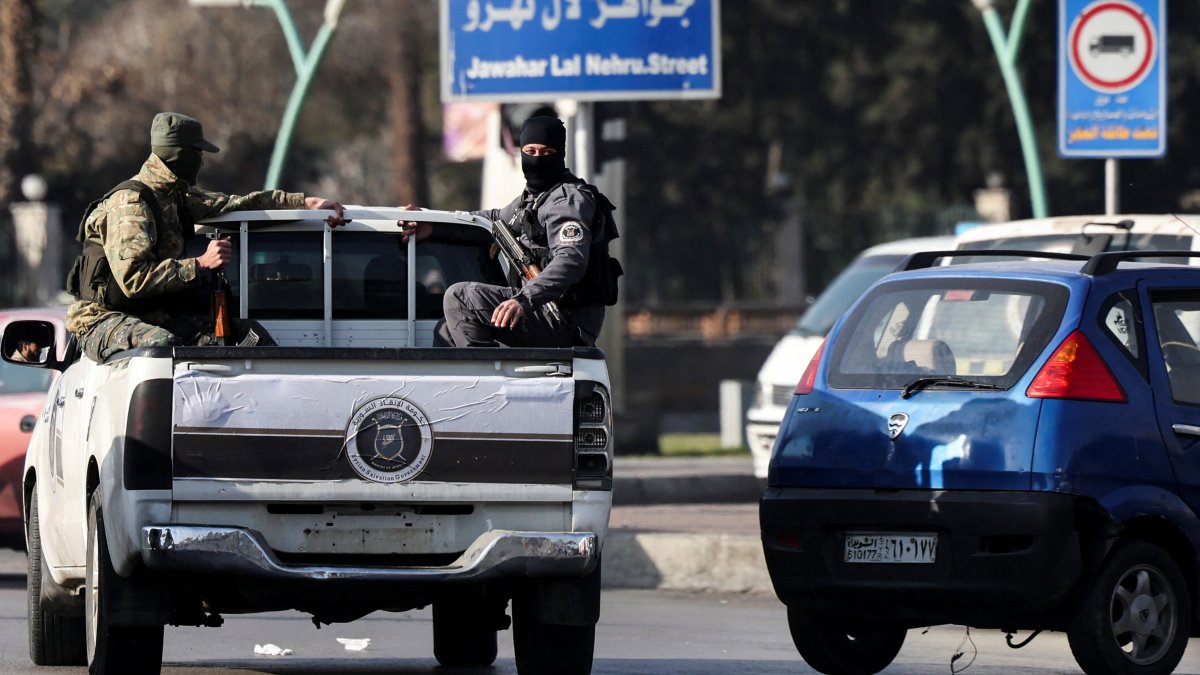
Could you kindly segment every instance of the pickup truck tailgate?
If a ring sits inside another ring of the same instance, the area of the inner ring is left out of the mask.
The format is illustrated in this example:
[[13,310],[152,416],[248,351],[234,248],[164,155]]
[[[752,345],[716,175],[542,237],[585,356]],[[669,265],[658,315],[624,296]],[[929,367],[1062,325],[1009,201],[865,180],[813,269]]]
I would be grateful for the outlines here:
[[[176,360],[173,385],[172,474],[177,494],[185,481],[326,482],[327,491],[337,485],[353,487],[349,494],[363,495],[362,488],[374,485],[372,494],[386,494],[386,486],[434,484],[515,484],[567,487],[567,501],[574,470],[573,435],[574,380],[568,375],[547,376],[547,360],[463,359],[381,360],[377,358],[330,358],[327,350],[319,361],[269,358]],[[221,499],[225,489],[214,491],[210,498]],[[190,498],[204,498],[187,489]]]

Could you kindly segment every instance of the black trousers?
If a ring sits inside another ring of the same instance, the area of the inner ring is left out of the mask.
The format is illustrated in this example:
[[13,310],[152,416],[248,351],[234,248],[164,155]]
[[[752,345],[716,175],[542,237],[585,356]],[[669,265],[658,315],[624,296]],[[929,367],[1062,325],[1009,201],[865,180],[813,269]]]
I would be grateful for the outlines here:
[[518,294],[517,289],[474,282],[459,282],[447,289],[443,302],[447,330],[454,347],[568,347],[586,344],[568,313],[564,312],[562,323],[549,316],[544,305],[526,313],[515,329],[499,328],[492,325],[491,318],[496,306]]

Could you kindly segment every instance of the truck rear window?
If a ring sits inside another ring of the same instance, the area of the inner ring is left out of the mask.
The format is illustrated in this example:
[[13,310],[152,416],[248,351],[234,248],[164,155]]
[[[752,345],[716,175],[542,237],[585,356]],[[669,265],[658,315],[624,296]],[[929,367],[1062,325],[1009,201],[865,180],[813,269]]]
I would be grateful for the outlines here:
[[[248,234],[247,285],[249,316],[258,320],[317,319],[323,318],[325,277],[323,235],[320,231],[261,231]],[[385,232],[342,232],[332,236],[331,275],[332,319],[407,319],[408,267],[407,247],[396,234]],[[477,281],[502,285],[507,284],[500,264],[488,254],[488,247],[465,243],[428,241],[417,244],[414,282],[417,320],[442,318],[442,299],[447,288],[458,281]],[[238,263],[225,267],[236,307],[240,280]],[[208,243],[206,238],[196,237],[194,255],[198,255]],[[233,236],[235,262],[241,259],[237,238]]]
[[878,288],[865,299],[850,316],[833,345],[828,381],[833,388],[901,389],[916,377],[935,376],[964,377],[1006,388],[1016,382],[1057,331],[1068,296],[1067,288],[1055,284],[1001,279],[936,279],[892,283]]

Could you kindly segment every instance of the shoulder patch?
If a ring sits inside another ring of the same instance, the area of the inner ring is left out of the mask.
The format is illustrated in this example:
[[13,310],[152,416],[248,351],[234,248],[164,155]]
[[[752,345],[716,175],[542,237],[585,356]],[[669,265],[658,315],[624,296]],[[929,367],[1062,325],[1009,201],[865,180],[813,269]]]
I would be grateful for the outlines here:
[[575,221],[571,221],[564,224],[560,230],[559,239],[561,243],[577,243],[583,240],[583,228],[580,222]]

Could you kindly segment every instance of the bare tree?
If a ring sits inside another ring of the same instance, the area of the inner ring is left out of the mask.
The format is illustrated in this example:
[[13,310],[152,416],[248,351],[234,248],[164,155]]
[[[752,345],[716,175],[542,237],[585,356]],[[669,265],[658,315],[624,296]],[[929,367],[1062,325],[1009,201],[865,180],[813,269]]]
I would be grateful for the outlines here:
[[388,70],[391,94],[389,106],[389,116],[393,131],[394,191],[400,203],[429,204],[429,185],[424,145],[425,128],[421,113],[421,78],[423,69],[428,65],[422,62],[427,32],[421,5],[429,4],[418,0],[400,0],[391,16],[397,25],[391,35],[397,36],[390,41],[388,53],[391,66]]
[[0,5],[0,205],[6,204],[16,197],[19,182],[23,176],[34,171],[32,142],[32,87],[31,62],[37,50],[34,0],[5,0]]

